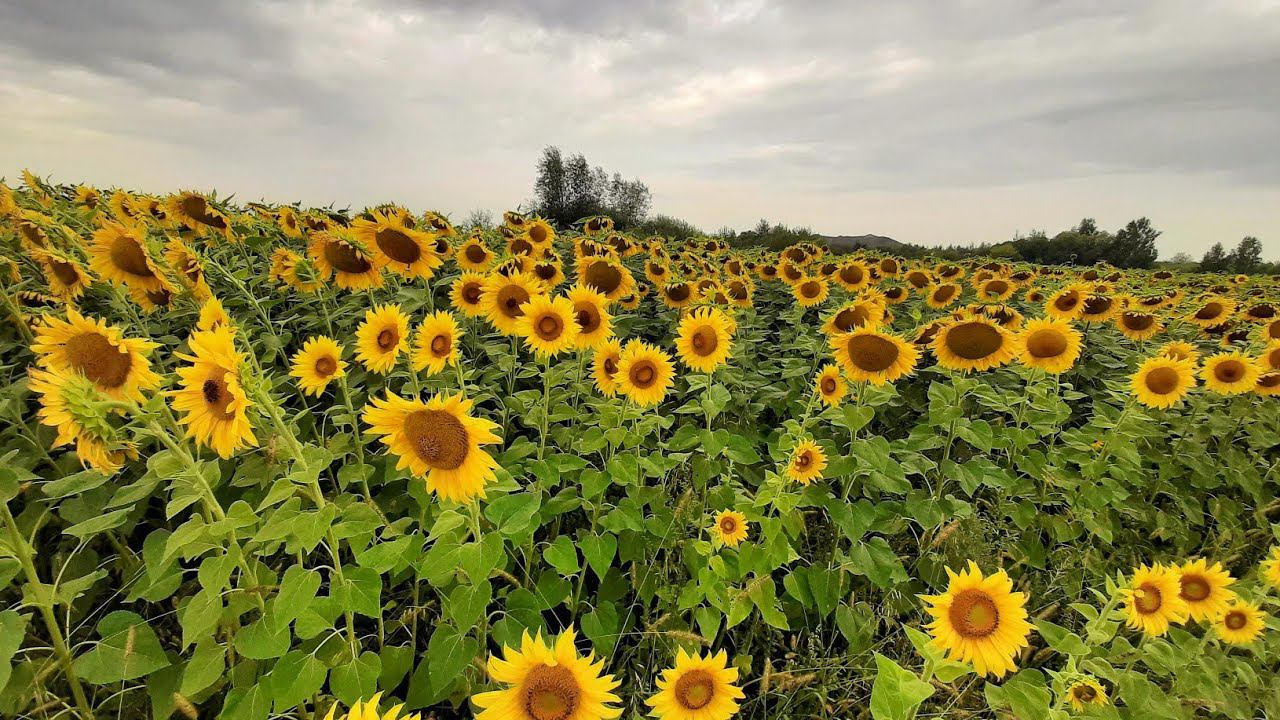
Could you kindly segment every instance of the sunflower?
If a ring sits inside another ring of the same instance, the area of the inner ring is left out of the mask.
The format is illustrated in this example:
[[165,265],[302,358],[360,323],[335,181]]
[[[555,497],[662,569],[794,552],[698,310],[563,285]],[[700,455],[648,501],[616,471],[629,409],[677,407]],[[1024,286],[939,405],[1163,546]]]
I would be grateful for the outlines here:
[[166,309],[170,307],[179,294],[179,290],[166,279],[161,288],[154,290],[145,290],[135,287],[129,288],[128,293],[131,299],[141,307],[145,313],[149,314],[161,309]]
[[164,211],[169,218],[203,234],[210,231],[218,233],[228,240],[232,239],[231,222],[225,214],[213,206],[205,196],[191,191],[182,191],[165,200]]
[[1101,323],[1109,321],[1120,309],[1121,305],[1114,297],[1102,293],[1095,292],[1086,294],[1079,313],[1077,319],[1087,323]]
[[949,580],[948,587],[942,595],[921,597],[929,606],[926,610],[934,619],[927,626],[932,636],[931,646],[947,653],[948,659],[972,664],[976,673],[1000,678],[1016,668],[1014,658],[1022,648],[1027,647],[1032,625],[1027,621],[1026,596],[1020,592],[1013,592],[1012,581],[1003,569],[985,577],[974,561],[969,561],[968,569],[958,574],[946,567]]
[[1057,374],[1064,372],[1073,366],[1079,357],[1082,344],[1081,334],[1067,321],[1049,318],[1033,320],[1026,325],[1016,337],[1015,342],[1020,362],[1027,367],[1041,369],[1048,373]]
[[570,289],[567,296],[574,309],[574,315],[578,330],[576,339],[577,347],[585,349],[594,349],[606,341],[613,335],[612,317],[607,308],[608,300],[604,295],[590,287],[578,285]]
[[492,250],[488,248],[479,237],[471,237],[464,242],[455,254],[455,261],[460,268],[469,271],[483,271],[488,269],[496,257]]
[[847,385],[837,366],[832,364],[826,364],[818,373],[815,378],[815,390],[824,404],[830,407],[835,407],[839,405],[847,392]]
[[952,282],[937,284],[926,290],[926,302],[929,307],[935,309],[943,309],[959,299],[962,293],[962,289],[959,284]]
[[578,264],[577,269],[578,284],[592,287],[602,293],[611,301],[616,301],[632,293],[635,282],[629,270],[617,260],[600,257],[585,259]]
[[939,330],[933,341],[932,346],[939,365],[947,369],[964,371],[973,370],[982,371],[1005,365],[1012,360],[1016,352],[1013,336],[1010,332],[992,321],[979,317],[972,317],[951,322]]
[[234,324],[219,299],[211,297],[202,304],[199,313],[196,326],[198,330],[211,330],[220,326],[231,327],[234,331]]
[[1231,600],[1235,598],[1235,593],[1229,589],[1234,580],[1220,563],[1214,562],[1211,566],[1205,559],[1196,559],[1185,563],[1177,568],[1180,585],[1180,597],[1187,605],[1189,618],[1194,621],[1212,620],[1220,614]]
[[461,329],[454,314],[444,311],[438,311],[427,316],[419,325],[416,331],[414,345],[410,358],[413,369],[420,372],[426,370],[429,376],[442,372],[447,365],[456,365],[459,360],[460,339],[464,333]]
[[1153,337],[1163,331],[1163,325],[1154,314],[1135,310],[1124,310],[1114,315],[1114,322],[1121,333],[1130,340],[1141,341]]
[[1008,279],[997,277],[982,282],[976,289],[977,295],[982,301],[989,302],[1001,303],[1011,297],[1016,290],[1016,285]]
[[420,278],[430,279],[443,261],[433,248],[435,239],[431,234],[417,230],[407,224],[404,215],[374,211],[367,217],[358,218],[352,222],[351,232],[355,239],[364,246],[378,253],[382,260],[380,264],[408,279]]
[[526,345],[539,357],[546,359],[572,349],[576,344],[579,331],[574,304],[567,298],[562,296],[553,298],[543,295],[535,295],[520,307],[521,316],[516,320],[516,333],[524,338]]
[[147,357],[157,344],[149,340],[124,337],[120,329],[101,320],[82,316],[75,310],[68,307],[66,320],[51,316],[45,317],[43,325],[36,327],[35,338],[31,348],[42,366],[61,372],[77,373],[86,377],[103,393],[112,399],[142,401],[144,392],[159,387],[162,378],[152,371]]
[[918,358],[918,349],[894,335],[864,328],[830,338],[829,342],[837,362],[853,382],[869,382],[875,386],[893,382],[913,372]]
[[463,273],[452,282],[450,293],[450,301],[455,310],[468,317],[478,317],[483,315],[484,311],[482,302],[486,277],[476,272],[467,272]]
[[316,336],[306,340],[302,348],[292,358],[290,375],[298,379],[299,388],[307,395],[319,396],[331,381],[345,375],[346,362],[341,359],[342,347],[334,340],[325,336]]
[[144,231],[139,228],[105,220],[101,228],[93,234],[89,248],[90,266],[99,276],[117,285],[151,291],[160,290],[165,283],[159,267],[151,257],[146,245]]
[[345,715],[336,719],[337,703],[332,704],[324,720],[419,720],[419,716],[416,712],[408,715],[400,715],[404,705],[396,705],[384,713],[380,713],[378,708],[382,692],[377,692],[366,702],[356,701]]
[[571,626],[551,646],[544,642],[540,633],[533,638],[525,631],[519,650],[504,646],[503,659],[491,656],[487,664],[488,675],[496,682],[506,685],[505,689],[475,694],[470,700],[482,710],[476,714],[476,720],[610,720],[622,714],[615,704],[621,701],[612,691],[620,684],[611,675],[602,673],[605,660],[595,661],[592,652],[581,658],[574,647],[575,632]]
[[552,245],[556,236],[556,232],[549,222],[541,218],[534,218],[526,223],[524,227],[524,236],[535,246],[541,248],[546,248]]
[[353,238],[345,237],[335,232],[315,232],[308,244],[307,252],[322,280],[327,281],[332,278],[341,289],[359,290],[381,287],[384,281],[381,271],[381,256],[375,256],[355,243]]
[[797,303],[803,307],[812,307],[823,304],[828,297],[830,290],[827,281],[823,278],[806,275],[795,282],[792,287],[792,293]]
[[[689,655],[682,648],[678,650],[675,667],[663,670],[662,675],[656,682],[658,692],[644,701],[653,708],[650,715],[661,720],[728,720],[739,711],[738,701],[745,697],[743,691],[737,686],[738,670],[728,666],[727,654],[723,650],[713,655]],[[740,531],[745,535],[745,528]]]
[[1074,681],[1067,689],[1066,696],[1073,709],[1077,712],[1082,712],[1088,706],[1104,706],[1109,704],[1109,698],[1104,688],[1095,678],[1086,676]]
[[1261,396],[1273,396],[1280,395],[1280,372],[1274,371],[1268,371],[1259,375],[1257,382],[1254,388],[1254,393]]
[[50,293],[66,301],[72,301],[81,296],[86,288],[92,283],[93,277],[78,261],[68,255],[50,248],[44,249],[32,248],[30,255],[40,264],[46,278]]
[[871,298],[863,298],[845,304],[825,321],[821,329],[825,333],[829,335],[837,335],[846,333],[860,328],[873,329],[882,324],[885,318],[885,306]]
[[485,317],[499,332],[509,335],[518,335],[523,308],[532,298],[542,294],[538,281],[531,276],[524,273],[517,273],[510,276],[492,275],[486,280],[482,293],[481,303]]
[[823,449],[811,439],[804,439],[795,446],[789,458],[785,473],[787,477],[803,485],[809,485],[814,479],[820,479],[828,461]]
[[615,396],[618,390],[617,374],[621,360],[622,348],[618,340],[610,339],[603,343],[595,349],[592,361],[592,374],[597,387],[605,396]]
[[1258,332],[1258,336],[1262,342],[1267,343],[1271,342],[1275,340],[1280,340],[1280,319],[1276,319],[1262,324]]
[[385,398],[372,400],[363,413],[364,421],[398,459],[397,469],[407,469],[416,476],[425,478],[427,490],[443,499],[461,503],[485,496],[485,486],[494,480],[497,462],[480,446],[502,442],[493,431],[499,426],[487,420],[469,416],[473,403],[460,393],[452,396],[438,395],[426,402],[401,398],[388,392]]
[[120,438],[117,430],[101,407],[103,398],[95,384],[85,376],[61,370],[49,370],[29,368],[29,389],[37,395],[41,407],[36,414],[41,424],[54,428],[57,433],[52,448],[74,443],[76,454],[82,464],[110,475],[120,468],[127,457],[136,457],[134,446]]
[[1192,344],[1188,342],[1178,341],[1172,341],[1162,346],[1157,352],[1158,355],[1180,360],[1186,360],[1194,365],[1199,360],[1200,354],[1196,347]]
[[1045,304],[1045,311],[1047,315],[1060,319],[1071,320],[1079,318],[1082,312],[1087,294],[1085,290],[1078,286],[1071,285],[1061,289],[1049,297]]
[[211,297],[212,293],[207,283],[202,262],[199,256],[193,251],[181,240],[177,238],[170,238],[165,248],[164,257],[169,266],[176,271],[179,279],[192,293],[197,300],[203,301]]
[[724,510],[717,514],[711,530],[713,538],[730,547],[737,547],[741,541],[747,537],[750,525],[743,514],[733,510]]
[[718,308],[704,307],[695,310],[685,315],[678,324],[676,342],[677,353],[683,363],[692,370],[710,373],[727,361],[732,348],[731,322],[726,314]]
[[1235,312],[1238,304],[1233,300],[1218,296],[1208,297],[1194,312],[1185,317],[1187,321],[1202,328],[1210,328],[1225,324]]
[[90,210],[96,210],[101,200],[101,195],[97,189],[83,185],[78,185],[75,190],[76,200],[78,203]]
[[186,434],[199,445],[209,447],[225,460],[241,448],[258,444],[246,413],[251,404],[241,384],[242,355],[234,349],[234,332],[226,326],[209,331],[195,331],[188,342],[193,355],[176,355],[192,365],[177,370],[182,387],[170,393],[174,409],[184,414],[179,421],[187,427]]
[[1166,356],[1158,355],[1145,360],[1130,380],[1130,387],[1137,400],[1145,406],[1153,408],[1168,408],[1178,403],[1196,384],[1194,368],[1189,360],[1177,360]]
[[661,402],[672,384],[674,375],[671,358],[665,351],[639,340],[630,340],[619,355],[617,372],[614,379],[619,392],[640,407],[652,406]]
[[358,327],[356,333],[357,345],[356,358],[370,371],[385,375],[392,371],[401,352],[407,349],[409,334],[409,319],[398,304],[384,304],[367,310],[363,321]]
[[1207,388],[1223,395],[1234,395],[1250,391],[1255,387],[1260,371],[1257,361],[1253,358],[1239,352],[1221,353],[1208,358],[1199,373]]
[[1261,574],[1264,579],[1273,589],[1280,590],[1280,545],[1272,548],[1266,559],[1261,562],[1260,567]]
[[1187,604],[1181,597],[1178,569],[1157,564],[1153,566],[1142,565],[1135,569],[1130,586],[1121,590],[1125,602],[1126,622],[1130,628],[1139,629],[1152,636],[1162,636],[1167,633],[1171,624],[1180,624],[1186,621],[1188,614]]
[[1213,621],[1213,629],[1224,642],[1234,645],[1244,645],[1251,644],[1264,632],[1266,615],[1257,604],[1240,599],[1234,599]]
[[302,238],[302,231],[299,218],[297,212],[291,207],[286,206],[280,208],[277,212],[277,223],[286,236],[296,238]]
[[660,294],[665,305],[670,308],[679,309],[689,306],[696,300],[699,294],[693,285],[688,282],[681,281],[664,284],[660,286]]

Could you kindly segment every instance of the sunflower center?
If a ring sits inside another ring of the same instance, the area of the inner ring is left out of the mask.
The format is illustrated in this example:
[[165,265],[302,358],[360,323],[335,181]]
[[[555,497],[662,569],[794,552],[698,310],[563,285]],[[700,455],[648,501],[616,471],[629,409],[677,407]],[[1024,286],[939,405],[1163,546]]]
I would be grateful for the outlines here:
[[594,287],[599,291],[607,295],[613,294],[621,285],[623,281],[622,272],[610,263],[597,261],[588,265],[585,275],[586,284]]
[[451,351],[452,342],[448,335],[441,334],[432,338],[429,347],[432,354],[438,357],[442,357]]
[[976,589],[963,590],[955,596],[949,610],[949,619],[959,635],[966,638],[981,638],[990,635],[998,628],[1000,620],[999,610],[993,599],[986,593]]
[[109,388],[117,388],[123,385],[129,377],[132,364],[131,353],[123,352],[103,335],[95,332],[85,332],[72,337],[65,343],[65,352],[70,365],[100,387]]
[[612,378],[617,374],[618,369],[617,360],[611,357],[604,359],[602,364],[604,372],[607,377]]
[[468,454],[468,444],[469,440],[465,426],[451,413],[441,410],[418,410],[408,414],[403,421],[403,433],[418,456],[434,469],[443,470],[454,470],[462,466]]
[[1009,288],[1008,283],[1002,280],[994,280],[986,282],[986,293],[991,294],[1000,295],[1006,292]]
[[688,285],[682,283],[673,286],[667,289],[667,294],[669,298],[675,302],[682,302],[690,297],[691,290]]
[[982,322],[964,322],[953,327],[946,335],[945,344],[952,353],[966,360],[978,360],[986,358],[1000,350],[1003,346],[1004,338],[998,330],[990,325]]
[[1145,382],[1148,389],[1155,394],[1162,395],[1168,394],[1177,388],[1179,381],[1179,375],[1175,369],[1168,367],[1159,367],[1147,374]]
[[561,665],[552,666],[540,665],[530,671],[521,690],[521,704],[527,716],[536,720],[565,720],[575,713],[581,698],[581,689],[571,670]]
[[161,288],[157,290],[149,290],[145,292],[147,299],[157,306],[166,306],[172,301],[172,295],[166,288]]
[[73,286],[78,282],[80,278],[79,274],[74,266],[56,259],[52,259],[49,264],[50,269],[54,276],[63,284],[69,286]]
[[524,316],[520,307],[530,299],[530,294],[518,285],[510,285],[499,289],[497,305],[500,311],[509,318],[514,318]]
[[143,250],[139,241],[127,235],[119,235],[113,240],[109,253],[113,264],[119,269],[131,275],[143,277],[152,277],[154,274],[148,263],[146,254]]
[[1033,333],[1028,337],[1026,342],[1028,351],[1034,358],[1052,358],[1057,357],[1065,353],[1068,347],[1068,342],[1066,336],[1057,330],[1049,329],[1043,329]]
[[745,284],[740,281],[732,281],[728,287],[728,293],[731,298],[735,300],[745,300],[747,297],[747,289]]
[[584,334],[589,334],[595,331],[600,325],[600,317],[593,305],[584,303],[577,306],[575,316],[575,320],[580,330]]
[[353,248],[345,243],[336,241],[330,241],[325,244],[323,254],[329,264],[341,272],[359,274],[368,272],[373,266]]
[[1084,301],[1084,314],[1088,316],[1093,316],[1105,314],[1112,307],[1112,302],[1110,298],[1103,296],[1092,296]]
[[1138,331],[1143,331],[1151,328],[1154,324],[1155,320],[1154,316],[1143,313],[1125,313],[1122,317],[1123,323],[1128,329]]
[[536,244],[541,244],[545,242],[547,238],[547,228],[539,224],[534,224],[528,231],[529,239]]
[[862,269],[858,266],[849,265],[842,268],[839,273],[840,278],[846,283],[852,285],[856,285],[862,282],[864,275]]
[[1088,703],[1096,699],[1097,693],[1095,689],[1088,685],[1079,685],[1074,690],[1074,695],[1077,700]]
[[1195,314],[1195,318],[1199,320],[1213,320],[1223,313],[1224,307],[1221,303],[1211,302],[1205,305]]
[[529,241],[524,238],[517,237],[510,242],[510,252],[514,255],[530,255],[533,251],[533,246]]
[[719,525],[721,532],[725,534],[731,534],[737,531],[737,521],[732,517],[725,517],[720,520]]
[[1237,611],[1230,611],[1223,617],[1223,622],[1226,627],[1232,630],[1242,630],[1247,624],[1247,618],[1243,612]]
[[487,252],[483,247],[477,244],[471,244],[465,249],[464,254],[467,260],[473,263],[483,263],[487,258]]
[[479,303],[482,293],[482,289],[480,285],[476,283],[469,283],[464,285],[460,294],[465,302],[470,305],[474,305]]
[[949,284],[940,287],[935,290],[933,294],[933,297],[936,302],[945,302],[950,300],[955,295],[955,287]]
[[556,277],[558,269],[553,263],[542,263],[534,267],[534,274],[544,281],[550,281]]
[[929,283],[929,277],[924,272],[918,271],[913,271],[907,275],[907,282],[917,289],[922,289]]
[[646,389],[652,386],[655,382],[657,378],[657,369],[649,360],[641,360],[633,365],[629,374],[631,383],[641,389]]
[[385,352],[392,350],[399,343],[399,334],[394,328],[387,328],[380,331],[376,338],[376,343],[379,349]]
[[879,266],[881,271],[887,274],[894,274],[898,272],[898,263],[894,260],[890,258],[886,258],[881,261]]
[[811,299],[818,297],[821,292],[821,284],[816,281],[811,280],[801,284],[800,291],[803,297]]
[[337,363],[335,358],[328,356],[319,358],[315,363],[314,369],[317,374],[323,377],[328,377],[334,374],[337,368]]
[[1269,389],[1280,386],[1280,373],[1274,372],[1261,376],[1257,382],[1257,385],[1262,388]]
[[708,705],[714,697],[714,679],[710,673],[705,670],[699,669],[685,673],[677,681],[674,688],[674,696],[683,708],[690,710],[698,710]]
[[410,265],[418,261],[422,256],[422,250],[418,243],[404,232],[394,228],[383,228],[378,230],[375,236],[375,241],[379,249],[392,260],[403,264]]
[[1144,584],[1134,591],[1134,602],[1135,608],[1139,613],[1146,614],[1151,614],[1157,612],[1163,605],[1162,594],[1159,588],[1151,584]]
[[541,316],[535,325],[535,331],[539,338],[545,341],[554,341],[561,337],[563,333],[564,327],[563,323],[559,317],[551,314]]
[[700,327],[693,334],[690,342],[695,353],[700,356],[708,356],[713,354],[717,349],[719,342],[717,335],[710,327]]
[[812,456],[807,450],[797,456],[794,461],[794,465],[799,469],[807,468],[812,462]]
[[1183,576],[1180,580],[1181,586],[1180,595],[1184,600],[1196,602],[1205,600],[1211,594],[1211,587],[1204,577],[1196,575]]
[[876,335],[860,335],[850,338],[847,342],[846,347],[851,361],[859,369],[866,372],[882,372],[893,366],[899,358],[899,347],[889,339]]
[[1234,359],[1229,359],[1217,364],[1214,368],[1214,377],[1221,382],[1230,383],[1239,381],[1245,375],[1245,366],[1241,361]]
[[1057,310],[1066,312],[1073,311],[1079,305],[1080,299],[1079,295],[1073,291],[1059,296],[1054,301],[1054,305]]
[[831,377],[824,377],[821,382],[820,385],[821,392],[825,395],[831,395],[835,393],[837,389],[837,384],[835,379]]
[[860,306],[842,309],[836,316],[833,321],[833,325],[840,331],[845,332],[865,325],[869,318],[868,314],[864,308]]
[[215,374],[208,376],[202,384],[201,389],[202,396],[210,410],[222,420],[226,421],[234,418],[234,413],[228,410],[229,406],[234,398],[228,389],[225,379],[227,373],[226,369],[218,369]]
[[225,228],[225,221],[210,212],[206,200],[202,197],[194,195],[182,198],[181,205],[183,212],[197,222],[221,229]]

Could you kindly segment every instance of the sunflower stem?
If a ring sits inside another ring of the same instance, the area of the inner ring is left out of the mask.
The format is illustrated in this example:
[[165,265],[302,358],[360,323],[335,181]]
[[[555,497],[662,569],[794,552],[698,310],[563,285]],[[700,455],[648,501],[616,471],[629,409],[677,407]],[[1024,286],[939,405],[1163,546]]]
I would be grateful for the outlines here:
[[538,460],[542,460],[544,456],[547,438],[550,409],[550,358],[548,355],[543,361],[543,394],[540,433],[540,441],[537,456]]
[[24,342],[24,346],[29,347],[34,344],[34,337],[30,329],[27,325],[21,313],[19,308],[13,301],[6,286],[0,294],[6,310],[11,316],[13,320],[13,326],[17,328]]

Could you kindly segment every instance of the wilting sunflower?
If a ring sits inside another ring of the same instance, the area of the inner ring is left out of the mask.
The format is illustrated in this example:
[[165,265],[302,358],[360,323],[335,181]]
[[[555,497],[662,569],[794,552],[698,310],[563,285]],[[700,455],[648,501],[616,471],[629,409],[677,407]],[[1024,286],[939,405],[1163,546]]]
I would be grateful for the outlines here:
[[332,278],[339,287],[348,290],[359,290],[383,286],[384,280],[380,270],[381,258],[358,246],[353,238],[343,236],[337,231],[315,233],[308,244],[307,252],[322,280],[327,281]]
[[576,339],[577,347],[585,349],[594,349],[609,339],[613,335],[612,318],[607,308],[608,300],[604,295],[589,287],[578,285],[569,290],[568,299],[573,305],[575,318],[578,328],[578,333]]
[[356,358],[370,371],[385,375],[392,371],[401,352],[407,349],[409,337],[409,319],[398,304],[385,304],[367,310],[363,321],[358,327],[356,333]]
[[785,472],[787,477],[803,485],[808,485],[816,479],[820,479],[828,462],[825,453],[820,446],[811,439],[804,439],[795,446],[789,458]]
[[738,668],[729,667],[727,655],[723,650],[713,655],[689,655],[682,648],[678,650],[675,667],[663,670],[662,675],[656,682],[658,692],[644,701],[653,709],[650,715],[661,720],[728,720],[739,711],[738,701],[744,699],[744,693],[736,684],[738,677]]
[[404,277],[430,279],[443,261],[433,248],[435,239],[431,234],[417,230],[406,224],[406,215],[376,211],[353,221],[351,231],[354,238],[364,246],[381,255],[383,266]]
[[829,342],[837,362],[849,379],[855,382],[869,382],[875,386],[893,382],[913,372],[918,358],[918,349],[894,335],[871,329],[864,328],[830,338]]
[[523,314],[523,306],[533,298],[542,294],[540,286],[536,279],[524,273],[515,273],[510,276],[492,275],[486,280],[482,293],[481,303],[485,317],[499,332],[509,335],[518,335],[520,331],[520,319]]
[[1200,354],[1196,347],[1192,344],[1188,342],[1178,341],[1173,341],[1162,345],[1156,354],[1180,360],[1186,360],[1193,364],[1198,362]]
[[77,373],[86,377],[103,393],[112,399],[142,401],[144,391],[153,390],[160,385],[161,378],[152,371],[147,357],[157,344],[149,340],[124,337],[120,328],[109,325],[103,320],[85,317],[68,307],[66,320],[47,315],[42,325],[36,327],[35,338],[31,348],[41,365],[59,372]]
[[815,390],[823,403],[831,408],[839,405],[847,392],[847,385],[837,366],[832,364],[826,364],[818,373],[815,378]]
[[1264,559],[1260,565],[1261,574],[1263,578],[1273,589],[1280,590],[1280,545],[1272,548],[1266,559]]
[[1023,592],[1013,592],[1012,581],[1003,569],[985,577],[975,562],[969,561],[967,570],[958,574],[946,567],[949,580],[948,587],[942,595],[920,597],[930,606],[926,610],[934,619],[927,626],[932,636],[931,645],[946,652],[948,659],[972,664],[976,673],[999,678],[1016,669],[1014,658],[1022,648],[1027,647],[1031,628],[1025,607],[1027,598]]
[[617,374],[621,360],[622,348],[618,340],[610,339],[596,348],[592,360],[592,373],[596,385],[602,394],[610,397],[616,395],[618,390]]
[[1210,328],[1225,324],[1235,312],[1238,304],[1233,300],[1218,296],[1213,296],[1204,301],[1190,314],[1186,316],[1186,320],[1202,328]]
[[1048,373],[1059,374],[1071,368],[1079,358],[1082,345],[1081,333],[1074,328],[1069,322],[1050,318],[1031,320],[1017,336],[1015,342],[1020,362],[1027,367],[1040,369]]
[[164,211],[168,217],[202,234],[212,232],[220,234],[226,239],[232,239],[231,221],[225,214],[213,206],[205,196],[191,191],[182,191],[167,199],[164,204]]
[[1206,359],[1199,375],[1207,388],[1222,395],[1235,395],[1250,391],[1255,387],[1260,370],[1256,359],[1239,352],[1217,354]]
[[727,361],[732,348],[731,322],[726,314],[718,308],[705,307],[696,309],[683,317],[678,324],[676,342],[677,353],[683,363],[692,370],[710,373]]
[[1234,645],[1247,645],[1255,641],[1264,632],[1266,615],[1257,604],[1236,598],[1213,620],[1213,629],[1224,642]]
[[571,627],[561,634],[552,647],[543,641],[540,633],[534,637],[524,632],[519,650],[504,646],[503,660],[491,655],[487,664],[488,675],[496,682],[508,686],[501,690],[479,693],[472,696],[471,701],[482,710],[476,714],[476,720],[610,720],[621,715],[621,709],[615,706],[621,700],[612,692],[619,684],[612,675],[603,674],[604,660],[594,661],[594,653],[579,656],[574,645],[575,632]]
[[180,354],[176,356],[192,364],[177,370],[182,387],[170,393],[174,409],[183,414],[179,421],[187,427],[186,434],[199,445],[212,448],[222,458],[228,458],[239,449],[257,444],[247,413],[251,403],[241,385],[242,355],[234,348],[234,332],[226,326],[209,331],[195,331],[189,341],[192,355]]
[[1155,408],[1168,408],[1178,403],[1196,384],[1194,368],[1190,360],[1178,360],[1168,356],[1159,355],[1146,359],[1131,378],[1130,386],[1137,400],[1145,406]]
[[749,524],[744,515],[734,510],[724,510],[716,515],[714,524],[711,529],[713,537],[728,546],[735,547],[748,536]]
[[792,285],[792,293],[797,303],[803,307],[813,307],[822,304],[828,297],[830,290],[827,282],[824,278],[805,275]]
[[640,407],[655,406],[663,400],[673,381],[674,373],[671,358],[665,351],[639,340],[630,340],[620,354],[615,379],[618,392]]
[[149,254],[143,229],[106,220],[100,229],[93,234],[88,250],[92,270],[107,281],[126,287],[152,291],[159,290],[165,285],[160,268]]
[[66,254],[51,248],[32,248],[30,255],[40,264],[46,278],[50,294],[69,302],[81,296],[86,288],[92,283],[93,277],[78,261]]
[[616,301],[632,293],[635,283],[634,278],[628,269],[617,260],[601,257],[583,259],[577,266],[577,284],[592,287],[602,293],[611,301]]
[[447,365],[456,365],[459,360],[460,339],[464,333],[461,329],[454,314],[444,311],[438,311],[427,316],[419,325],[416,331],[414,345],[410,358],[413,369],[420,372],[424,370],[431,376],[442,372]]
[[325,336],[317,336],[307,339],[303,346],[292,358],[290,375],[298,379],[299,388],[307,395],[319,396],[331,381],[345,375],[346,363],[341,359],[342,347],[334,340]]
[[579,331],[574,305],[568,298],[561,296],[553,298],[543,295],[535,295],[520,307],[521,314],[517,321],[517,334],[524,338],[526,346],[541,358],[549,358],[574,348]]
[[[346,714],[336,720],[419,720],[419,716],[416,712],[408,715],[400,715],[404,704],[396,705],[384,713],[379,712],[378,707],[381,696],[381,692],[375,694],[367,701],[358,701],[353,704]],[[324,720],[335,720],[338,705],[336,701],[330,708]]]
[[41,407],[36,414],[41,424],[56,429],[57,435],[51,447],[74,444],[76,454],[82,464],[110,475],[121,467],[127,457],[136,457],[134,446],[121,438],[120,433],[110,420],[111,415],[102,409],[102,403],[107,400],[93,382],[84,376],[65,371],[29,368],[29,389],[37,395]]
[[1180,596],[1179,574],[1176,568],[1157,564],[1153,566],[1142,565],[1135,569],[1129,587],[1121,589],[1125,601],[1126,623],[1130,628],[1139,629],[1151,636],[1162,636],[1167,633],[1171,624],[1180,624],[1186,621],[1188,614],[1187,604]]
[[1185,563],[1177,568],[1180,586],[1180,597],[1187,605],[1189,618],[1196,622],[1214,619],[1224,610],[1229,602],[1237,596],[1230,588],[1235,579],[1217,562],[1210,564],[1205,559],[1196,559]]
[[963,371],[975,370],[981,371],[1003,366],[1012,360],[1017,351],[1012,333],[992,321],[978,317],[971,317],[952,322],[940,329],[934,339],[932,346],[939,365],[947,369]]
[[381,440],[398,459],[397,469],[407,469],[418,477],[425,478],[427,490],[443,499],[461,503],[485,496],[485,486],[494,480],[497,463],[481,446],[501,442],[501,438],[493,432],[498,426],[490,421],[470,416],[473,403],[459,393],[451,396],[437,395],[426,402],[401,398],[388,391],[385,398],[376,398],[364,409],[363,418],[373,434],[382,436]]
[[468,317],[478,317],[484,315],[483,300],[484,287],[486,280],[485,276],[475,272],[464,272],[452,282],[450,294],[450,301],[455,310]]
[[1077,712],[1082,712],[1087,706],[1104,706],[1109,704],[1109,698],[1104,688],[1095,678],[1086,676],[1075,680],[1067,689],[1066,696],[1073,709]]

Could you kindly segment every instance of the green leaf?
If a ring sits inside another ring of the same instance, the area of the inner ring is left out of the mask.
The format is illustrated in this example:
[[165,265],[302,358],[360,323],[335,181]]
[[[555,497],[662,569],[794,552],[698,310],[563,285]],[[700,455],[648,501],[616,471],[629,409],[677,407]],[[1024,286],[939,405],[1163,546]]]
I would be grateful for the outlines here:
[[95,470],[85,470],[41,485],[41,491],[49,498],[60,498],[78,494],[94,489],[106,483],[108,477],[104,474]]
[[505,558],[504,550],[506,545],[503,538],[500,534],[488,533],[478,542],[469,542],[460,548],[458,563],[473,584],[486,580],[503,562]]
[[243,628],[236,634],[235,643],[236,650],[245,657],[256,660],[272,659],[284,655],[289,649],[291,637],[287,626],[278,629],[272,626],[267,617],[262,617]]
[[342,608],[368,617],[377,618],[381,613],[381,601],[382,577],[378,572],[369,568],[361,568],[344,567],[342,580],[332,578],[331,595],[336,598]]
[[12,670],[10,660],[17,652],[25,635],[29,617],[19,614],[13,610],[0,611],[0,689],[4,688],[8,683]]
[[607,533],[598,535],[584,535],[579,539],[578,544],[590,568],[596,573],[597,577],[603,580],[612,564],[617,548],[617,537],[612,534]]
[[322,582],[321,573],[292,564],[286,571],[281,581],[278,593],[271,603],[270,614],[274,628],[278,630],[300,616],[308,609],[315,598]]
[[120,509],[104,514],[95,516],[74,525],[64,530],[64,533],[83,540],[121,525],[126,521],[129,509]]
[[872,689],[870,706],[872,717],[876,720],[911,720],[915,717],[919,705],[934,693],[933,687],[883,655],[875,653],[877,670]]
[[180,620],[182,632],[182,645],[184,649],[206,637],[211,637],[223,610],[221,597],[218,591],[202,590],[191,597],[182,610]]
[[183,670],[180,691],[184,696],[191,697],[213,685],[225,673],[225,649],[213,638],[204,638],[197,644],[194,654]]
[[1089,654],[1091,648],[1078,635],[1060,626],[1050,622],[1041,620],[1034,621],[1040,634],[1053,649],[1063,654],[1084,656]]
[[564,535],[560,536],[543,551],[543,558],[562,575],[569,576],[579,571],[580,567],[576,548],[570,538]]
[[310,653],[299,651],[291,651],[278,661],[269,676],[268,681],[275,714],[279,714],[303,703],[319,692],[325,681],[328,668]]
[[94,648],[75,661],[75,669],[84,680],[96,684],[112,684],[144,676],[169,665],[169,661],[154,632],[140,615],[126,611],[115,611],[104,617],[97,627],[102,639]]
[[429,672],[430,686],[435,693],[442,695],[477,654],[479,648],[476,640],[460,632],[452,625],[444,624],[439,626],[431,636],[428,646],[428,651],[421,662],[429,663]]
[[268,684],[264,682],[255,684],[247,688],[237,688],[228,693],[224,706],[217,720],[266,720],[271,710],[271,699]]
[[884,538],[877,536],[868,542],[858,543],[851,548],[849,556],[853,572],[867,576],[875,585],[883,589],[889,589],[898,583],[905,582],[910,578],[900,560]]
[[446,610],[458,627],[473,627],[484,614],[492,595],[492,586],[487,580],[475,585],[459,585],[449,594]]
[[378,654],[367,650],[353,661],[337,666],[330,671],[329,684],[330,690],[344,705],[349,707],[359,700],[371,697],[377,690],[379,677],[382,671],[382,661]]

